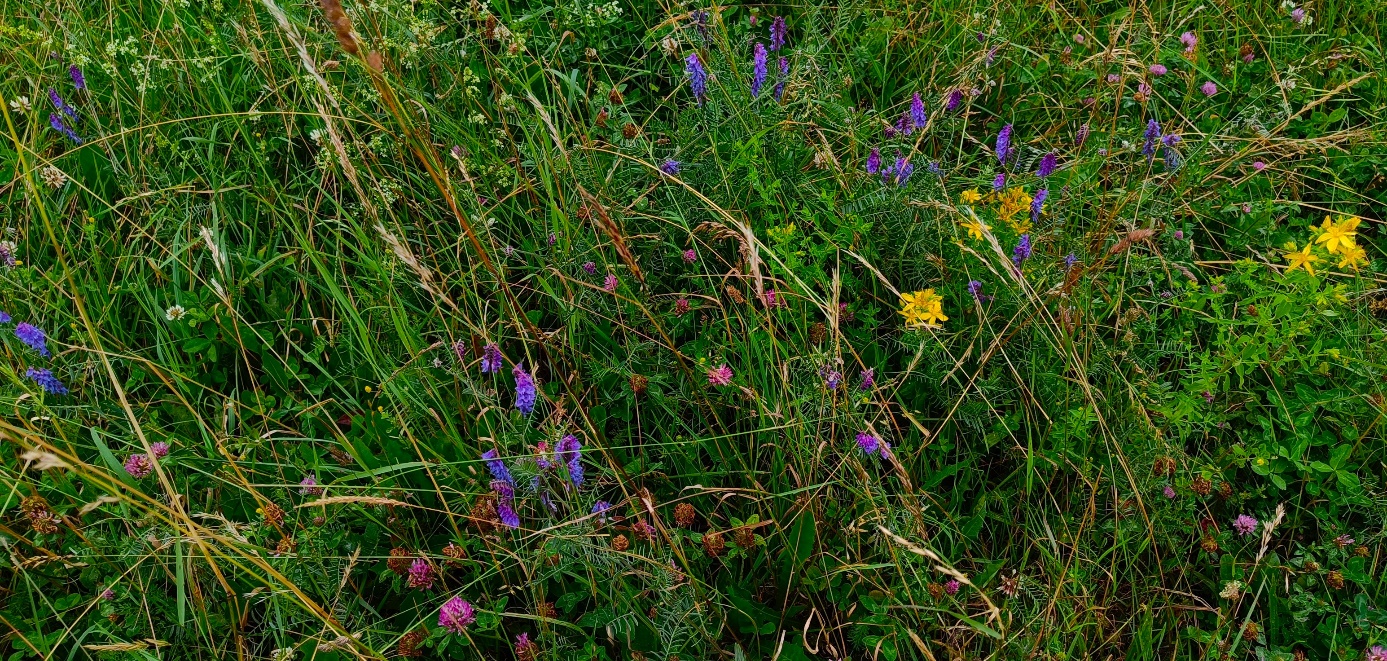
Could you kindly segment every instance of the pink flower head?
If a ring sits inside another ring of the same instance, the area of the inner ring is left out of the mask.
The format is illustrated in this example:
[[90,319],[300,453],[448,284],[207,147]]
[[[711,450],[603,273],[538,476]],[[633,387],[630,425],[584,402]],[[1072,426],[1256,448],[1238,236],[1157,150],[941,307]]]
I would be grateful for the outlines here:
[[590,275],[595,275],[597,270],[594,262],[588,261],[582,265],[583,270]]
[[1164,65],[1158,64],[1153,64],[1149,67],[1149,71],[1153,74],[1157,76],[1162,76],[1166,74],[1168,70]]
[[685,262],[691,264],[697,261],[697,255],[694,249],[691,248],[683,252],[683,258]]
[[1115,73],[1111,73],[1106,75],[1106,81],[1111,84],[1115,84],[1120,80],[1120,76]]
[[1145,97],[1149,96],[1152,92],[1152,87],[1148,84],[1144,82],[1138,84],[1137,92],[1139,96]]
[[302,495],[321,495],[324,491],[322,487],[318,485],[315,474],[309,474],[301,480],[299,493]]
[[674,312],[676,316],[681,316],[689,311],[690,307],[688,299],[682,297],[676,300],[675,305]]
[[1245,536],[1253,533],[1258,525],[1258,521],[1251,516],[1244,514],[1234,519],[1232,523],[1233,528],[1241,535]]
[[1265,163],[1259,160],[1252,163],[1252,167],[1257,171],[1261,171],[1267,167]]
[[1083,44],[1086,40],[1085,36],[1081,33],[1076,33],[1073,37],[1074,42],[1079,44]]
[[408,585],[413,588],[427,590],[431,588],[435,579],[434,572],[428,561],[421,557],[414,560],[410,566],[408,572]]
[[136,479],[142,479],[150,475],[153,471],[153,466],[149,457],[144,454],[132,454],[125,462],[124,467],[127,473]]
[[958,593],[960,589],[960,583],[955,579],[951,579],[945,583],[945,590],[947,594],[954,595]]
[[1348,546],[1354,543],[1356,540],[1347,534],[1342,534],[1333,540],[1336,546],[1343,548]]
[[730,385],[733,377],[733,370],[725,363],[718,367],[708,371],[708,380],[711,385],[720,386],[725,386]]
[[618,283],[617,277],[613,274],[608,274],[604,281],[604,290],[610,293],[616,290]]
[[460,634],[475,621],[475,613],[472,605],[459,597],[455,596],[443,605],[439,610],[438,626],[454,634]]
[[1255,57],[1255,53],[1249,49],[1242,58],[1245,63],[1250,63],[1254,61]]
[[1171,485],[1166,485],[1163,490],[1163,495],[1168,499],[1172,499],[1176,498],[1176,492]]
[[766,306],[770,308],[776,308],[779,304],[776,291],[773,289],[765,291],[764,295]]
[[169,444],[165,442],[156,442],[151,445],[151,450],[154,457],[159,458],[164,458],[169,454],[170,450]]
[[1211,97],[1217,94],[1218,90],[1216,84],[1212,81],[1207,81],[1199,88],[1206,96]]
[[1305,8],[1298,7],[1291,12],[1291,18],[1294,23],[1298,25],[1304,23],[1306,16]]
[[1387,661],[1387,649],[1380,645],[1375,645],[1364,652],[1364,661]]
[[1193,53],[1197,44],[1197,38],[1193,32],[1186,31],[1178,38],[1185,47],[1185,53]]

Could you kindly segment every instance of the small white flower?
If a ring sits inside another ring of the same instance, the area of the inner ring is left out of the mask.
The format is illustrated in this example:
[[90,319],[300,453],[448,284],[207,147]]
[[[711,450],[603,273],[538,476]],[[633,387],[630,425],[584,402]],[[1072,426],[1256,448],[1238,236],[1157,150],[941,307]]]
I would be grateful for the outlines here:
[[1239,581],[1234,580],[1226,582],[1224,587],[1220,594],[1222,598],[1230,600],[1238,599],[1242,592],[1243,584]]
[[9,105],[13,112],[20,113],[26,113],[30,111],[31,105],[29,98],[26,96],[19,96],[11,100]]
[[176,304],[166,309],[165,317],[169,321],[179,321],[187,315],[186,309],[180,305]]
[[67,176],[58,168],[50,165],[43,168],[40,172],[40,176],[44,183],[53,189],[57,189],[63,186],[67,180]]

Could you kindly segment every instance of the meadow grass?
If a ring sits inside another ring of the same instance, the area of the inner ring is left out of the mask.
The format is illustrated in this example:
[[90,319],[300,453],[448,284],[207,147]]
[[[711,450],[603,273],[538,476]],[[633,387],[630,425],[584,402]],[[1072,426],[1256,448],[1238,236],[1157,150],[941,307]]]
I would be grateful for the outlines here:
[[1384,259],[1376,238],[1385,205],[1383,6],[1371,1],[990,3],[962,0],[710,5],[672,2],[155,0],[92,2],[0,0],[0,304],[3,340],[0,643],[6,658],[288,659],[1327,659],[1387,661],[1384,460]]

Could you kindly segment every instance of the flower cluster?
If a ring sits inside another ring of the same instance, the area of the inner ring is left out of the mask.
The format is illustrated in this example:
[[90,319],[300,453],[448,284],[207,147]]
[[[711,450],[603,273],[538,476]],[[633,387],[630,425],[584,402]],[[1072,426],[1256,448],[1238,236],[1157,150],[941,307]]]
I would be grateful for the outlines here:
[[575,435],[570,434],[563,437],[556,446],[555,454],[558,461],[567,465],[569,477],[575,487],[581,486],[585,479],[582,463],[582,445]]
[[1311,275],[1315,274],[1315,264],[1321,261],[1320,247],[1329,256],[1338,256],[1337,267],[1357,269],[1366,259],[1366,251],[1356,242],[1357,228],[1361,221],[1358,217],[1340,215],[1337,222],[1326,216],[1322,225],[1312,228],[1312,240],[1306,242],[1304,248],[1296,249],[1296,242],[1288,242],[1285,247],[1284,257],[1288,263],[1287,273],[1302,268]]
[[901,308],[899,312],[904,318],[905,325],[910,328],[936,328],[941,326],[943,322],[949,320],[942,311],[942,298],[935,293],[934,288],[910,293],[904,293],[900,294]]
[[530,415],[534,410],[537,397],[537,390],[534,377],[524,369],[524,364],[521,360],[513,369],[512,374],[515,380],[515,401],[517,409],[525,416]]

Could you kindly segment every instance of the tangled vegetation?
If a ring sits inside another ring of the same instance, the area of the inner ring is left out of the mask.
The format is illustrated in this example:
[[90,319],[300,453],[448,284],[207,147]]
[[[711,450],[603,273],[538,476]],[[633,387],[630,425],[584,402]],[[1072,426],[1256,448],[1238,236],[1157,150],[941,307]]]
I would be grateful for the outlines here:
[[1378,236],[1387,197],[1383,6],[1366,0],[1096,3],[857,0],[830,5],[466,0],[93,0],[0,3],[0,336],[2,344],[0,649],[8,659],[885,659],[1387,659],[1384,253]]

